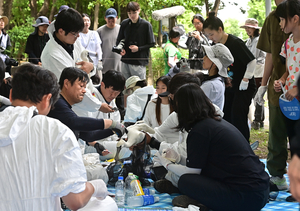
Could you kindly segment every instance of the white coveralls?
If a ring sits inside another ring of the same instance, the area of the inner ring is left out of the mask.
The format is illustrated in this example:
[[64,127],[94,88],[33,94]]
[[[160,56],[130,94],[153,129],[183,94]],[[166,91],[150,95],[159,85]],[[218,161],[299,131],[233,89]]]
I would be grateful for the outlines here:
[[[53,34],[55,30],[54,24],[55,20],[49,25],[48,29],[50,40],[46,44],[45,48],[44,48],[41,56],[42,66],[47,69],[54,73],[59,80],[61,73],[65,67],[75,67],[76,62],[82,61],[81,57],[81,51],[85,50],[78,39],[74,42],[73,59],[69,54],[64,48],[55,41]],[[87,86],[86,92],[84,96],[83,101],[72,106],[72,110],[79,116],[86,117],[91,117],[91,112],[98,111],[101,106],[101,102],[96,98],[92,94],[95,89],[92,84],[91,79]],[[93,72],[91,72],[90,76],[96,72],[95,67]]]
[[[61,210],[60,197],[68,195],[70,192],[79,193],[86,189],[86,171],[84,167],[80,149],[73,132],[59,121],[42,115],[33,116],[36,107],[16,107],[10,106],[0,113],[0,193],[0,210],[13,211],[30,211],[34,210],[57,211]],[[102,201],[102,210],[108,210],[105,203],[111,204],[110,197]],[[110,205],[112,208],[117,205]]]
[[127,97],[127,105],[126,112],[124,118],[124,122],[131,122],[135,123],[137,120],[141,118],[143,113],[144,109],[147,105],[146,105],[148,97],[148,93],[152,95],[150,100],[151,100],[158,96],[156,95],[155,94],[155,90],[153,86],[144,86],[146,87],[139,88],[135,90],[132,94]]
[[[117,150],[117,143],[118,138],[117,135],[113,135],[103,139],[99,140],[98,142],[104,146],[106,150],[112,152],[105,156],[100,156],[100,159],[103,160],[114,158]],[[104,113],[100,111],[92,112],[93,118],[102,119],[112,119],[112,120],[120,122],[121,120],[120,112],[116,111],[111,113]],[[128,148],[123,147],[119,153],[119,157],[120,159],[125,158],[130,156],[131,152]],[[98,90],[99,89],[95,89],[94,93],[96,97],[100,102],[105,103],[107,103],[106,102],[103,96]],[[93,147],[87,147],[85,151],[85,153],[96,152],[96,149]],[[109,105],[112,107],[116,107],[116,104],[114,99],[113,101],[111,101]]]

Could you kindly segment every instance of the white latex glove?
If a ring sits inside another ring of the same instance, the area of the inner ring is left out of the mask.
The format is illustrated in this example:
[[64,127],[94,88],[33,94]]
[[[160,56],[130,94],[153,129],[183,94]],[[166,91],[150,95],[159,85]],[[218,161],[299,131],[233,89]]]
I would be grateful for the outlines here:
[[265,86],[261,86],[259,87],[257,92],[254,98],[254,102],[255,102],[260,105],[262,106],[264,103],[264,98],[263,100],[264,95],[267,90],[267,85]]
[[173,163],[171,161],[161,156],[159,152],[158,152],[154,155],[158,158],[160,159],[156,162],[158,162],[167,169],[167,165]]
[[172,148],[166,148],[168,149],[164,149],[162,153],[162,157],[163,157],[171,161],[171,162],[178,163],[180,161],[181,157],[179,153],[177,152]]
[[11,105],[11,103],[9,99],[5,97],[0,95],[0,103],[4,104],[5,105]]
[[88,182],[92,184],[94,188],[94,192],[92,196],[95,197],[100,200],[104,200],[108,194],[107,186],[106,186],[105,182],[101,179],[96,179],[98,180],[93,180]]
[[[121,146],[122,145],[128,148],[132,146],[142,142],[144,140],[145,136],[145,132],[146,132],[153,134],[156,132],[150,127],[150,126],[145,123],[141,122],[137,122],[137,123],[128,127],[127,128],[128,133],[127,134],[127,142],[123,141],[125,140],[120,140],[117,145],[117,147]],[[142,131],[144,131],[144,132],[141,132]]]
[[242,80],[239,87],[239,90],[247,90],[249,82],[250,81],[247,82],[243,80]]

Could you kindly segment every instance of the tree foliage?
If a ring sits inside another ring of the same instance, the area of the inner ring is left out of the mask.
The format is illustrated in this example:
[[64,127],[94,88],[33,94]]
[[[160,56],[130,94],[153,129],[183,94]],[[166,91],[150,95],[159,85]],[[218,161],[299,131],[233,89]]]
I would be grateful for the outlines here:
[[[265,0],[250,0],[248,3],[249,10],[248,11],[248,17],[250,18],[254,18],[258,20],[260,28],[261,27],[262,27],[266,16],[265,7]],[[271,1],[272,3],[271,7],[273,11],[276,7],[276,6],[274,2],[275,1]]]

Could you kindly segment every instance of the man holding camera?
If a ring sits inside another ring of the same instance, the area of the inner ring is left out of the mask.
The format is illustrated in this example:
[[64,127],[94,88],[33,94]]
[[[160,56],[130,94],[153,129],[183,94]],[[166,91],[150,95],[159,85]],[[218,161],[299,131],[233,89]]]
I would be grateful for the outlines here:
[[155,45],[155,41],[151,24],[145,20],[139,17],[140,9],[140,5],[136,2],[129,2],[127,5],[127,13],[129,18],[124,20],[121,25],[116,44],[118,45],[112,49],[115,52],[119,52],[122,56],[122,62],[121,67],[123,75],[127,79],[130,77],[135,75],[142,79],[146,79],[146,66],[148,63],[149,49]]

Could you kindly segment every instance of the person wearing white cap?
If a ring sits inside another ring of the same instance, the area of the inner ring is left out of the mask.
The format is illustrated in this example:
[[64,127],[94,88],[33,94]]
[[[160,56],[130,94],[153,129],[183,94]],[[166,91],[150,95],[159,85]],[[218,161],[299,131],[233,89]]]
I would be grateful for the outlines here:
[[49,36],[47,32],[47,29],[49,25],[49,21],[47,17],[43,16],[41,16],[36,19],[36,23],[31,26],[35,27],[35,31],[29,35],[27,39],[25,51],[25,53],[27,53],[29,58],[29,62],[34,63],[32,64],[42,65],[40,57],[43,50],[45,46],[49,39]]
[[11,43],[9,35],[6,33],[5,26],[9,23],[9,19],[5,16],[1,16],[0,14],[0,57],[3,61],[5,64],[5,61],[8,57],[9,58],[6,52],[6,50],[9,50],[11,46]]
[[[240,28],[245,28],[246,32],[249,37],[246,42],[246,45],[251,52],[252,52],[256,59],[256,66],[254,72],[254,76],[256,84],[257,89],[260,87],[263,75],[264,70],[264,66],[266,54],[265,52],[259,49],[256,48],[259,37],[260,31],[259,33],[260,27],[258,26],[258,22],[256,19],[252,18],[248,18],[243,26],[240,26]],[[259,104],[255,102],[255,108],[254,117],[255,117],[252,123],[251,124],[251,128],[255,129],[256,130],[264,127],[264,106],[260,105]]]
[[203,50],[206,54],[203,59],[203,68],[208,70],[208,76],[206,76],[202,82],[201,88],[209,99],[222,110],[224,106],[224,101],[225,83],[228,83],[226,79],[228,78],[227,71],[227,67],[233,63],[234,59],[231,53],[227,47],[222,44],[218,43],[214,46],[202,45]]

